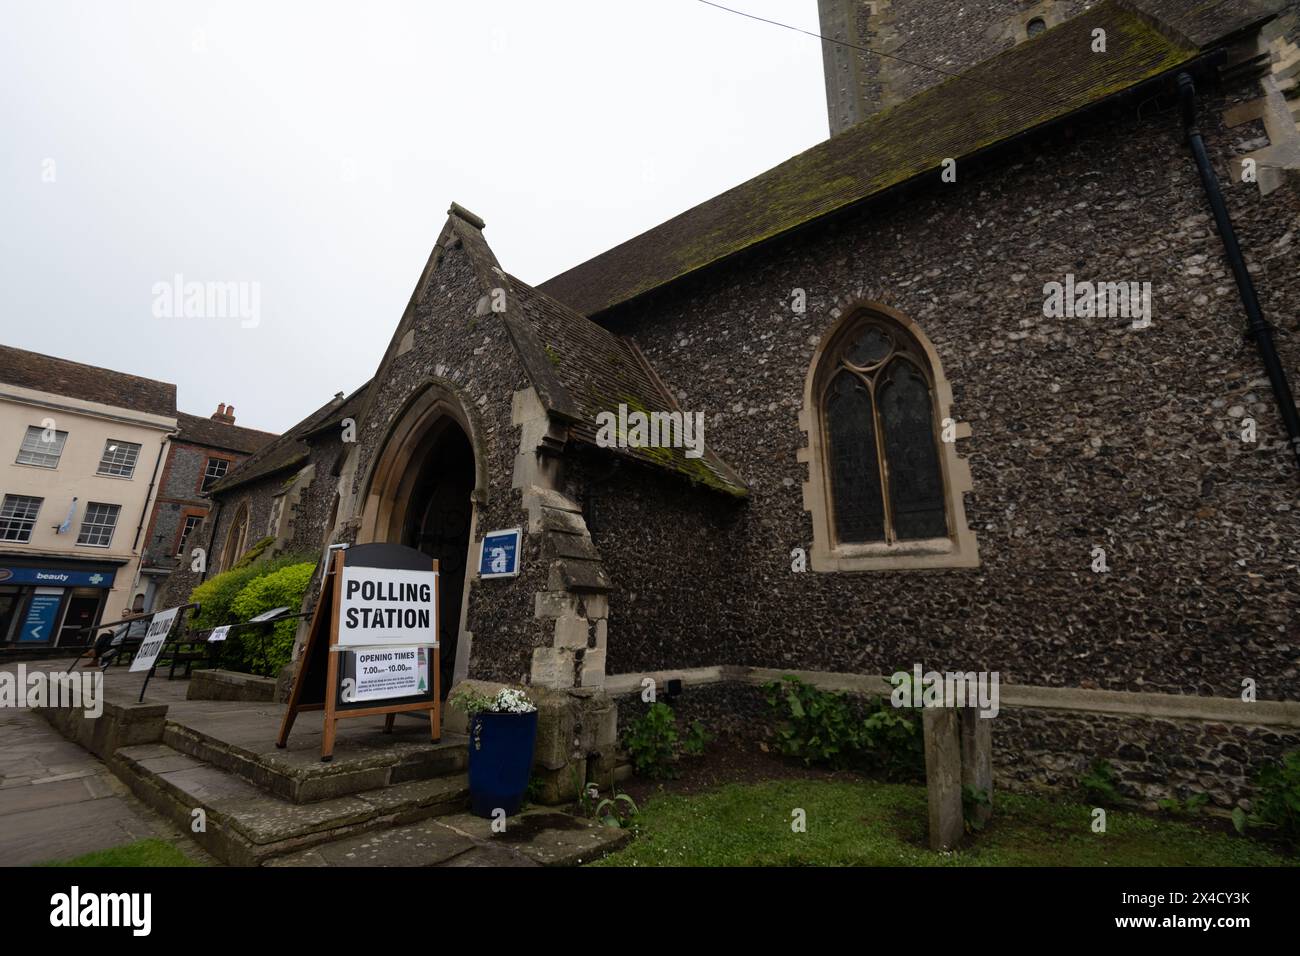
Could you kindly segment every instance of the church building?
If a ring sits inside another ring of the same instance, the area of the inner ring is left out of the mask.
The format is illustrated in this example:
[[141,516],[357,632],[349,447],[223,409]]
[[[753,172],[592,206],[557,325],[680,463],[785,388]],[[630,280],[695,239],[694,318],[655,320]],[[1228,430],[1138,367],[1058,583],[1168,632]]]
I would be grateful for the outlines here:
[[[270,537],[269,553],[371,542],[410,544],[442,562],[442,653],[449,685],[468,679],[546,687],[574,700],[577,745],[546,766],[609,764],[619,716],[637,712],[646,678],[675,691],[675,709],[742,733],[764,714],[761,684],[789,673],[829,689],[880,694],[897,670],[998,672],[1002,703],[992,731],[999,784],[1069,786],[1092,760],[1109,760],[1123,784],[1151,799],[1192,787],[1231,807],[1262,762],[1300,745],[1300,424],[1290,386],[1300,372],[1300,50],[1299,3],[1276,0],[983,0],[820,0],[830,139],[534,288],[494,255],[484,219],[454,203],[367,387],[327,403],[213,486],[214,508],[201,535],[216,573]],[[518,575],[479,575],[484,535],[521,529]]]

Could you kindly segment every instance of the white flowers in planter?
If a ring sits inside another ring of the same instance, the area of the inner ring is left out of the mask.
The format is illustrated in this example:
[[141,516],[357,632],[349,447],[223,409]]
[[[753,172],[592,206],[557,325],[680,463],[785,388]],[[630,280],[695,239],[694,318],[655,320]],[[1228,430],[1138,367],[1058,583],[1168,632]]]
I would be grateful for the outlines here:
[[535,712],[537,708],[523,689],[503,688],[493,695],[478,692],[464,687],[453,694],[450,703],[472,716],[481,713],[504,713],[523,714]]
[[487,709],[492,712],[503,713],[531,713],[537,709],[535,705],[522,690],[510,688],[502,688],[492,700],[491,704]]

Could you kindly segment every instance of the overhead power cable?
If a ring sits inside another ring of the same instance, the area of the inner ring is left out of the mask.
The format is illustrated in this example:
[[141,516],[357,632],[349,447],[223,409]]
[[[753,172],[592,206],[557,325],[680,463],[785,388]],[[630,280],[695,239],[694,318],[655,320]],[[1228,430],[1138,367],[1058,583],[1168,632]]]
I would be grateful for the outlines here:
[[[1027,96],[1025,91],[1004,88],[964,73],[958,73],[896,55],[835,39],[785,23],[761,17],[708,0],[697,0],[704,4],[740,16],[779,27],[827,42],[872,55],[895,60],[922,69],[942,74],[949,77],[979,84],[1006,94],[1019,97]],[[1039,96],[1031,97],[1054,106],[1062,105],[1059,101]]]

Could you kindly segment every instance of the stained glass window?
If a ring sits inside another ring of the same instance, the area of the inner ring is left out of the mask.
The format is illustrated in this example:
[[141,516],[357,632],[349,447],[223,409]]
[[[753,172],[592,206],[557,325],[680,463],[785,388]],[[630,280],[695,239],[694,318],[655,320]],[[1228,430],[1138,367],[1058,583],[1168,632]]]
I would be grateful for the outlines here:
[[941,537],[947,534],[941,467],[935,443],[930,388],[917,367],[906,358],[894,358],[879,382],[880,416],[883,424],[885,456],[888,466],[891,509],[895,536],[900,540]]
[[846,369],[838,374],[829,391],[826,409],[831,464],[830,473],[835,505],[836,533],[841,541],[857,543],[884,540],[884,513],[872,399],[867,383]]
[[924,356],[910,339],[873,317],[843,338],[844,346],[827,356],[833,367],[822,394],[822,411],[835,539],[844,544],[905,541],[948,536],[943,475],[935,428],[933,392]]

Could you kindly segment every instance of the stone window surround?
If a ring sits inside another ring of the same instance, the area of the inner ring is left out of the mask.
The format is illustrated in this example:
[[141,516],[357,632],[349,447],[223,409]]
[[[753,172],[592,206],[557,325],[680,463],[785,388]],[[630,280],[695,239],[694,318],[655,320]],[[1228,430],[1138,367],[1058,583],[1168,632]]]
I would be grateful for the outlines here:
[[[951,418],[952,391],[935,348],[914,321],[894,309],[876,302],[856,301],[843,308],[834,324],[824,332],[809,365],[798,423],[807,436],[808,445],[798,451],[798,460],[808,465],[808,479],[803,486],[804,509],[811,514],[814,536],[809,566],[816,572],[845,572],[967,568],[979,566],[977,541],[966,520],[963,495],[973,490],[968,463],[957,455],[955,442],[939,442],[945,505],[952,533],[946,538],[891,543],[837,544],[831,523],[829,483],[822,413],[817,397],[818,372],[864,314],[887,321],[912,340],[928,363],[933,382],[935,427],[942,427],[943,420]],[[971,432],[968,423],[956,423],[956,439],[968,438]]]
[[1043,20],[1047,31],[1062,23],[1067,19],[1063,5],[1055,0],[1042,0],[1040,2],[1012,17],[1002,33],[1003,37],[1008,38],[1017,45],[1031,39],[1028,32],[1029,24],[1036,20]]

